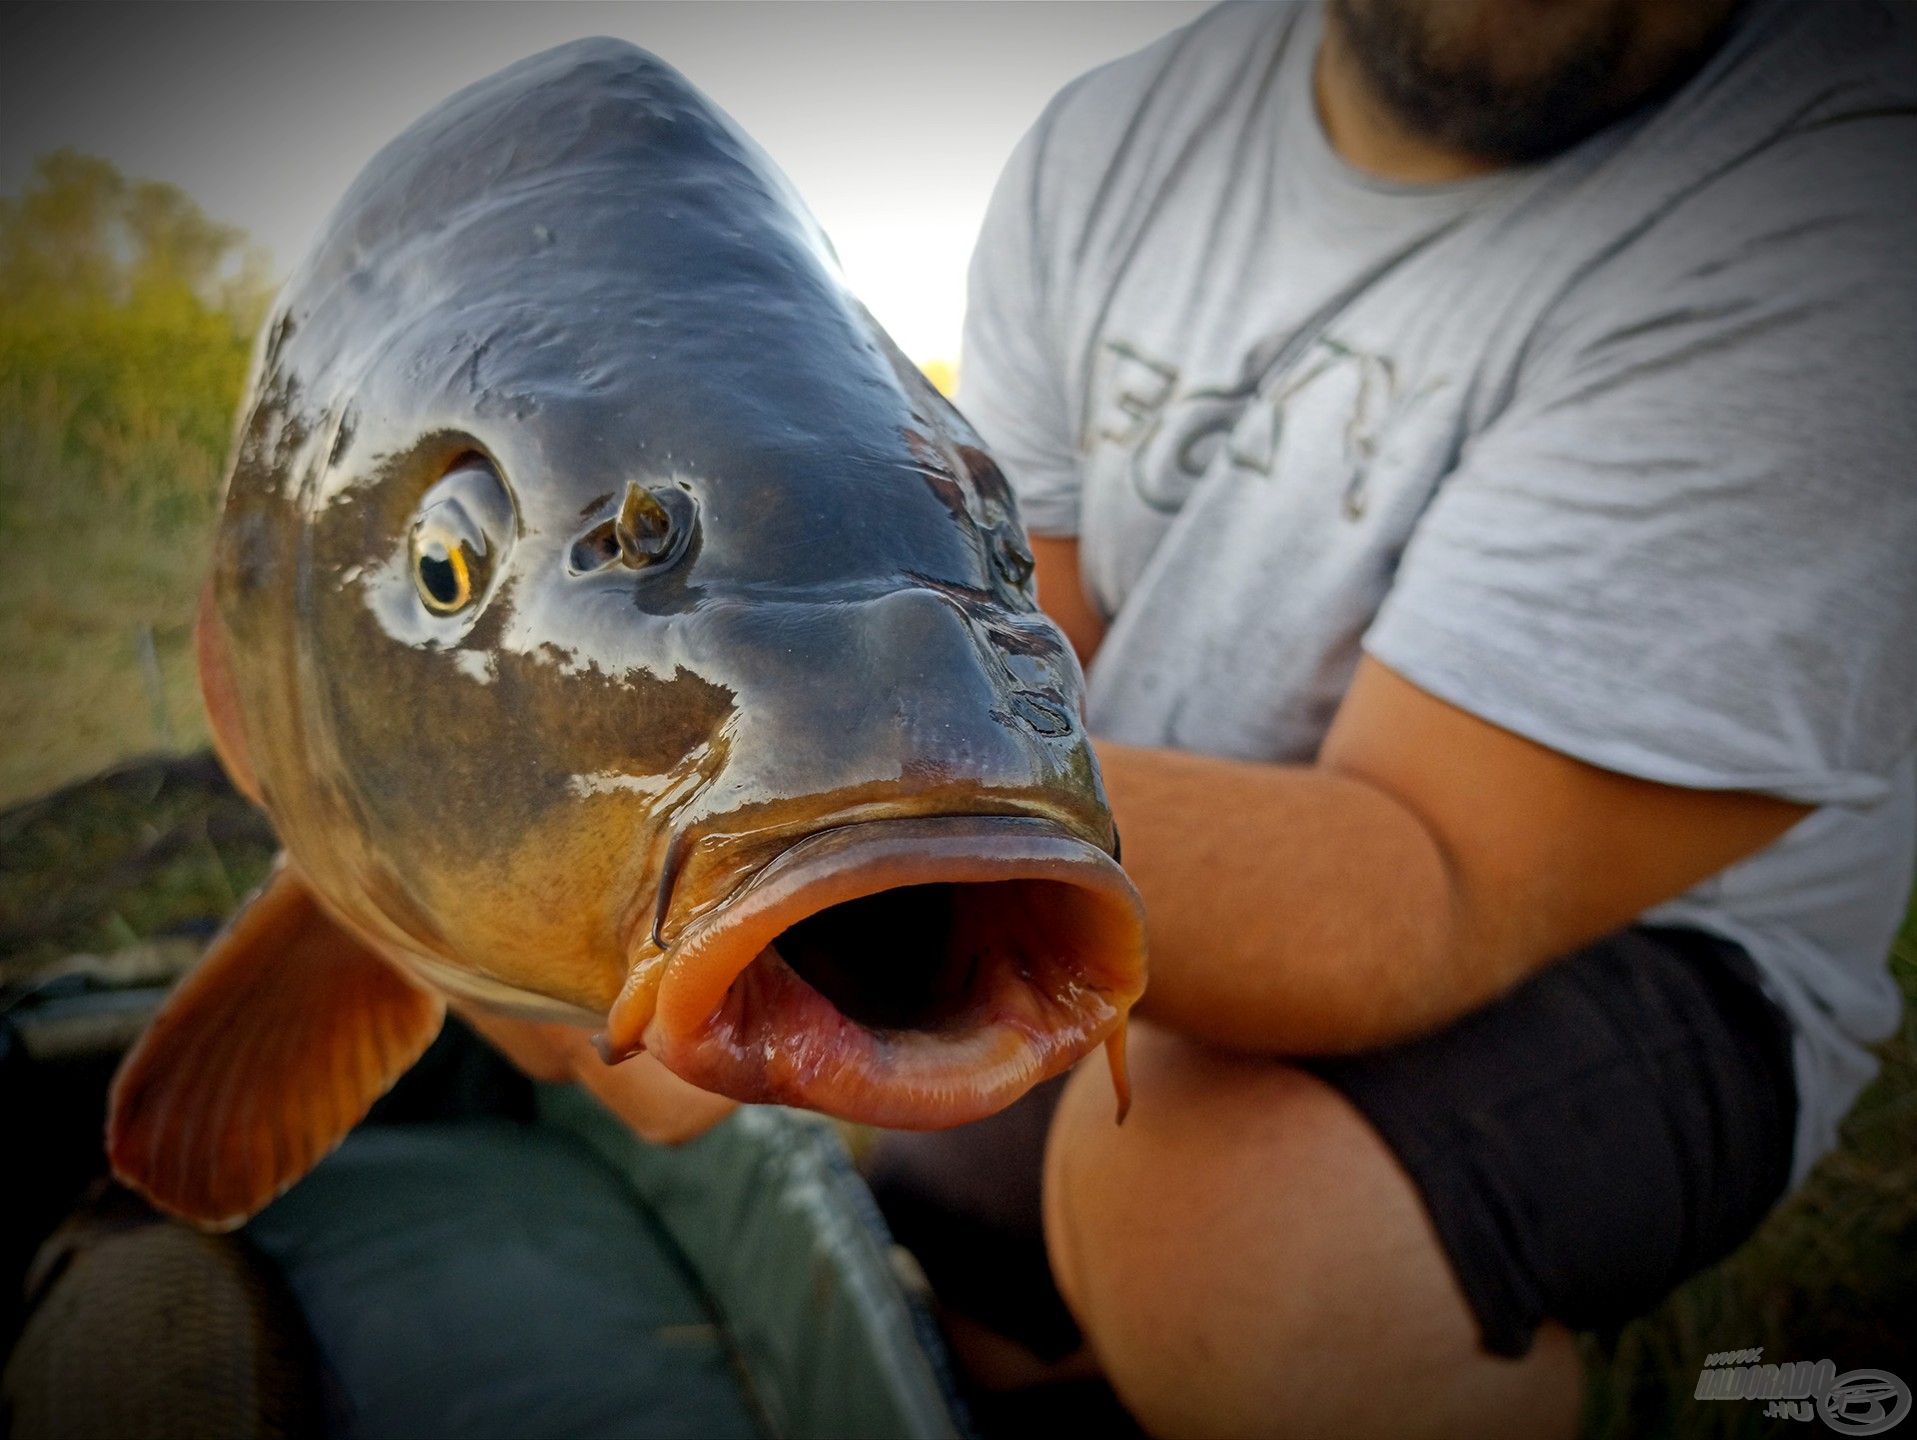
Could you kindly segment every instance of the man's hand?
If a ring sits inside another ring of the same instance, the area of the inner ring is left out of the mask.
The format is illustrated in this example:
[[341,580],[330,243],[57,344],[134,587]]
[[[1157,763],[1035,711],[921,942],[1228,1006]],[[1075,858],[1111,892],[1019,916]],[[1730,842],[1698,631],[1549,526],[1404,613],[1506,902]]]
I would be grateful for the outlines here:
[[[1756,794],[1691,790],[1627,777],[1586,764],[1487,723],[1426,693],[1377,662],[1364,659],[1314,766],[1284,766],[1101,743],[1097,751],[1125,843],[1124,864],[1146,900],[1152,973],[1141,1013],[1177,1031],[1223,1044],[1283,1053],[1333,1052],[1384,1044],[1438,1027],[1493,998],[1539,968],[1771,842],[1807,813],[1808,807]],[[1088,660],[1103,629],[1079,585],[1076,542],[1052,539],[1035,543],[1041,598]]]
[[549,1082],[576,1082],[588,1090],[642,1139],[653,1143],[676,1144],[695,1138],[732,1113],[738,1102],[694,1087],[670,1072],[648,1053],[610,1067],[601,1059],[583,1028],[515,1018],[481,1010],[474,1006],[454,1004],[461,1018],[532,1079]]

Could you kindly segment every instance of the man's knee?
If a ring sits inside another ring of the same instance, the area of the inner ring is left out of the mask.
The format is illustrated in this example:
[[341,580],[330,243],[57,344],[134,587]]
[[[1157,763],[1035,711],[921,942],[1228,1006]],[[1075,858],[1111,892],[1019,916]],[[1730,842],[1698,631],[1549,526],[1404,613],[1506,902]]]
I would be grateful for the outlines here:
[[[1122,1128],[1113,1124],[1109,1087],[1088,1068],[1073,1079],[1060,1106],[1047,1154],[1045,1208],[1047,1244],[1060,1288],[1118,1392],[1146,1426],[1160,1433],[1472,1433],[1473,1396],[1504,1388],[1517,1400],[1534,1382],[1478,1352],[1474,1322],[1409,1181],[1375,1133],[1335,1090],[1293,1066],[1212,1051],[1140,1026],[1133,1045],[1135,1106]],[[1562,1430],[1575,1416],[1575,1361],[1563,1333],[1549,1334],[1529,1367],[1554,1371],[1536,1394],[1554,1410],[1512,1427],[1515,1434]]]
[[1221,1055],[1140,1026],[1132,1047],[1135,1104],[1123,1127],[1114,1124],[1109,1089],[1089,1068],[1074,1079],[1060,1106],[1047,1155],[1045,1213],[1048,1248],[1059,1287],[1115,1384],[1149,1426],[1178,1429],[1176,1389],[1203,1386],[1213,1403],[1236,1391],[1252,1406],[1280,1402],[1287,1367],[1312,1334],[1336,1325],[1352,1298],[1337,1292],[1337,1277],[1316,1272],[1324,1247],[1310,1234],[1325,1218],[1310,1212],[1351,1166],[1323,1085],[1292,1067]]

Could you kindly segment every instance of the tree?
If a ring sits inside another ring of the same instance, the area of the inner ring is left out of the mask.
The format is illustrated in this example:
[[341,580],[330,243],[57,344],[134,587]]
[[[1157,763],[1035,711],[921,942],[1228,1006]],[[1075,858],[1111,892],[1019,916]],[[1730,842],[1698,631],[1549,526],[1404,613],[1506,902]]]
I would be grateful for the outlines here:
[[189,295],[202,306],[229,314],[242,328],[250,330],[263,307],[265,259],[238,228],[211,220],[183,190],[165,182],[128,180],[110,161],[64,148],[41,157],[25,190],[17,197],[0,199],[0,304],[8,308],[107,304],[133,305],[146,296]]

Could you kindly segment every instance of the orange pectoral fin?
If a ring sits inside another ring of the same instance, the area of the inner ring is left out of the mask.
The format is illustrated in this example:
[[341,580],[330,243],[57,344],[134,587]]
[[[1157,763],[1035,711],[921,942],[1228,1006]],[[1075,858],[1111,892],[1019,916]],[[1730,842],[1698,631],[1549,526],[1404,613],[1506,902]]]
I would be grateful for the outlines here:
[[169,998],[115,1075],[109,1105],[106,1148],[116,1177],[160,1207],[209,1230],[237,1226],[298,1180],[335,1146],[431,1043],[444,1021],[444,1003],[368,949],[320,910],[295,869],[283,861]]

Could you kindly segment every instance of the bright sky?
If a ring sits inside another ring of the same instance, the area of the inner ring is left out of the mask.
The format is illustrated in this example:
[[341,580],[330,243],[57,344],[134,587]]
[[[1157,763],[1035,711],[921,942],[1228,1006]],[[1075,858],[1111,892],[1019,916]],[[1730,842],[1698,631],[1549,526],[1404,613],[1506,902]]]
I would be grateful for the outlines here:
[[291,268],[363,161],[411,120],[457,88],[537,50],[588,34],[620,35],[662,55],[717,101],[786,169],[833,239],[855,289],[905,350],[919,361],[957,357],[966,260],[999,166],[1053,93],[1079,73],[1154,40],[1204,8],[1193,0],[1057,3],[571,3],[0,6],[0,193],[17,193],[36,155],[65,144],[109,158],[131,175],[179,183],[215,217],[242,225],[271,251],[277,272]]

